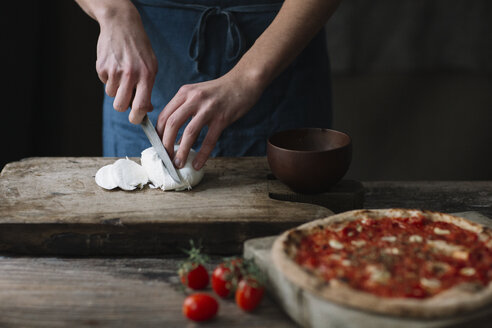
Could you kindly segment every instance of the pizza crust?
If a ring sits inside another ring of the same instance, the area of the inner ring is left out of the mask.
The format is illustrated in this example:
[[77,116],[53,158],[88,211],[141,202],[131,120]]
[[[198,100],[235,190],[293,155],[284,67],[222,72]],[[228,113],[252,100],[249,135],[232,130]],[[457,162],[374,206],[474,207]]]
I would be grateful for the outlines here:
[[429,318],[454,315],[478,309],[486,305],[492,304],[492,283],[484,287],[477,284],[461,284],[440,293],[432,297],[424,299],[400,298],[385,298],[366,292],[353,289],[343,282],[334,279],[327,282],[319,278],[313,273],[300,267],[292,258],[297,252],[296,246],[305,235],[311,231],[329,226],[333,226],[340,229],[348,222],[366,217],[373,219],[379,219],[385,217],[399,217],[420,214],[433,221],[441,221],[454,224],[462,228],[476,233],[484,237],[492,237],[492,231],[488,228],[462,218],[437,212],[399,209],[382,209],[378,210],[357,210],[343,213],[304,224],[294,229],[287,231],[277,238],[273,245],[272,252],[272,259],[274,264],[286,277],[291,282],[309,291],[320,298],[340,304],[368,311],[391,315],[424,318]]

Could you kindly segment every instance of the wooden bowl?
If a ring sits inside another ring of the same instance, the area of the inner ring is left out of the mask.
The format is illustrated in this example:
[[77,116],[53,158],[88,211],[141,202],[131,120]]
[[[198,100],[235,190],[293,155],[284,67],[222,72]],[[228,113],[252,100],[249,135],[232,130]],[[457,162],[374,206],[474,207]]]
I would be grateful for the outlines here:
[[278,132],[268,139],[267,150],[267,157],[270,168],[275,177],[284,183],[294,191],[300,193],[309,194],[325,192],[335,185],[344,176],[348,169],[351,161],[352,147],[351,139],[347,134],[334,130],[318,128],[303,128]]

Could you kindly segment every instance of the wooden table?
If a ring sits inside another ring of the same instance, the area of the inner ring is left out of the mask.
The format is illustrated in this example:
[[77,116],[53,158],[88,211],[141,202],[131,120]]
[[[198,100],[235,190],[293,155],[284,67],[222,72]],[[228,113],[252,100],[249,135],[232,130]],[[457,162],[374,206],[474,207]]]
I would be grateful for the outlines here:
[[[219,315],[214,321],[200,325],[187,321],[181,314],[181,306],[185,296],[180,290],[176,270],[179,259],[171,257],[161,258],[72,258],[0,257],[0,326],[15,327],[86,327],[197,327],[201,325],[211,327],[296,327],[267,296],[259,309],[252,314],[244,313],[236,307],[232,300],[220,301]],[[449,212],[478,211],[492,218],[492,181],[468,182],[363,182],[366,189],[365,208],[397,207],[430,209]],[[215,263],[220,259],[214,258]]]

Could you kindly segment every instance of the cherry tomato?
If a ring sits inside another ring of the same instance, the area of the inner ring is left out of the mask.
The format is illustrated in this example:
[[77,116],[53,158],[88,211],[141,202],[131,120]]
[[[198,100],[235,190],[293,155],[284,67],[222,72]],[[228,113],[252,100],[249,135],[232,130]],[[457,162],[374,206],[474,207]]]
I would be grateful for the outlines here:
[[212,274],[211,284],[213,289],[219,297],[225,298],[231,295],[233,287],[232,275],[230,269],[221,264],[216,267]]
[[220,264],[215,268],[212,274],[212,287],[218,296],[225,298],[229,297],[235,291],[237,283],[241,278],[241,273],[240,266],[243,260],[239,259],[232,259],[234,260],[227,261]]
[[218,303],[214,298],[207,294],[201,293],[197,293],[189,296],[184,300],[183,307],[183,314],[189,319],[196,321],[204,321],[212,319],[217,313],[219,307]]
[[246,311],[251,311],[255,309],[259,304],[263,297],[264,291],[264,287],[260,285],[256,280],[249,278],[251,279],[243,279],[239,282],[238,287],[236,291],[235,298],[236,304],[242,309]]
[[192,269],[187,271],[186,269],[180,270],[179,274],[183,285],[187,286],[192,289],[196,290],[203,289],[208,285],[209,281],[209,275],[207,271],[203,265],[199,264],[200,265],[191,265]]

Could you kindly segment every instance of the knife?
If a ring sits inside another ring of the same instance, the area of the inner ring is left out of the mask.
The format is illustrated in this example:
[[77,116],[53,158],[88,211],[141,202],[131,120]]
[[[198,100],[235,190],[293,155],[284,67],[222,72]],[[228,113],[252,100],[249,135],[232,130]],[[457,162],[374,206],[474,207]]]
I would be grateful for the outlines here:
[[145,116],[140,124],[142,127],[152,146],[157,153],[162,162],[172,178],[172,179],[181,184],[183,183],[179,174],[172,163],[168,154],[152,123],[146,114]]

